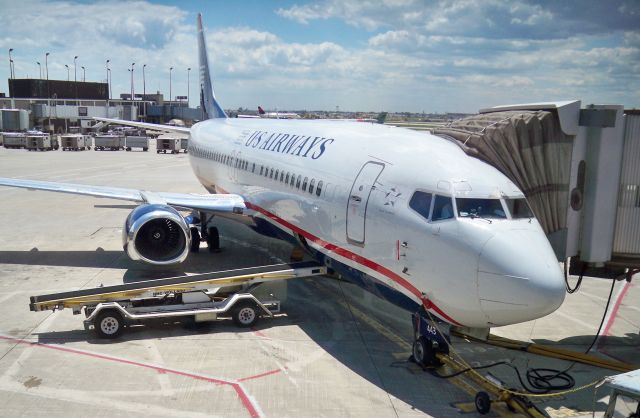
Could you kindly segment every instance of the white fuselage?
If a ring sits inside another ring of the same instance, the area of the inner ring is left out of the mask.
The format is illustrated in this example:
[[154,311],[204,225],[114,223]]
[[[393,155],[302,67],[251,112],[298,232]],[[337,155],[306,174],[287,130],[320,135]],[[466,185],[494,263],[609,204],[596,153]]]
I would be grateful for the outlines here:
[[[436,136],[384,125],[340,122],[249,119],[212,119],[195,125],[191,131],[189,154],[193,170],[201,183],[211,192],[240,194],[246,201],[250,216],[263,225],[267,222],[302,242],[322,261],[346,271],[366,288],[410,309],[406,302],[425,305],[431,312],[450,323],[473,327],[499,326],[526,321],[546,315],[559,307],[564,298],[564,281],[554,254],[538,222],[530,218],[485,219],[480,217],[460,217],[456,208],[455,198],[480,198],[489,199],[522,198],[523,194],[510,180],[493,167],[468,155],[455,143]],[[450,219],[434,220],[437,203],[432,203],[432,220],[419,214],[409,203],[416,191],[449,199],[452,213]]]

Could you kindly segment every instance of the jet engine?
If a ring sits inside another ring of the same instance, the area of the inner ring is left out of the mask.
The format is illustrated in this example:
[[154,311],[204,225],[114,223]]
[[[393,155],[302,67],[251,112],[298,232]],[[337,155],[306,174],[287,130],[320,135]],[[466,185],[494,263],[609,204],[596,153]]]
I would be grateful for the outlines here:
[[123,247],[125,251],[132,260],[139,260],[156,265],[167,265],[180,263],[184,261],[188,255],[191,244],[191,233],[188,225],[180,213],[172,207],[159,204],[147,204],[136,207],[127,217],[123,231]]

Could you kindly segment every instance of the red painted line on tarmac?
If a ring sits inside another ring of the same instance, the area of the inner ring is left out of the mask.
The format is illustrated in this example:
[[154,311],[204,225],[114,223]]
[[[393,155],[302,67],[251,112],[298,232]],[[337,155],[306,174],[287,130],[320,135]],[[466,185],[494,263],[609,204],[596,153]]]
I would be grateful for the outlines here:
[[255,328],[256,327],[251,327],[251,329],[254,334],[255,335],[264,338],[269,338],[268,336],[261,331]]
[[236,380],[239,382],[255,379],[271,375],[279,373],[283,371],[283,369],[275,369],[271,371],[270,371],[260,374],[243,378]]
[[[193,373],[181,371],[150,364],[119,358],[101,354],[36,342],[33,342],[18,338],[0,335],[0,339],[26,345],[45,348],[73,354],[125,364],[144,368],[154,370],[161,373],[167,373],[187,377],[212,383],[219,385],[229,385],[233,388],[252,418],[256,418],[260,417],[258,410],[239,383],[210,377]],[[254,378],[260,377],[256,375]],[[272,375],[272,372],[267,373]]]

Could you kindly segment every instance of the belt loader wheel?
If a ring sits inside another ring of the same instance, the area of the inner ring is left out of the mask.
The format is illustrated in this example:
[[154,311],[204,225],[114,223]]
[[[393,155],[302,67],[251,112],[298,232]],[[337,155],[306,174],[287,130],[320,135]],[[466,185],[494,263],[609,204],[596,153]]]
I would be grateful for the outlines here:
[[122,334],[124,326],[124,320],[121,314],[115,310],[111,309],[102,312],[97,316],[94,322],[94,328],[97,334],[101,338],[114,339]]
[[240,327],[251,327],[257,322],[259,317],[258,313],[258,309],[254,303],[249,301],[240,301],[233,307],[232,316],[233,321]]

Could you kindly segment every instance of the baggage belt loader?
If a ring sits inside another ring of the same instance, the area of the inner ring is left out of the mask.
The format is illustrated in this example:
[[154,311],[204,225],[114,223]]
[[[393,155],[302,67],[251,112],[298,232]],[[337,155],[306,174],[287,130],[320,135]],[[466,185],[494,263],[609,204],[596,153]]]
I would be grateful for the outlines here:
[[84,325],[86,330],[94,329],[98,336],[104,338],[115,338],[122,334],[126,326],[144,322],[145,320],[192,319],[197,323],[217,320],[219,316],[232,318],[237,325],[244,327],[253,326],[261,316],[272,316],[280,311],[280,301],[274,298],[267,300],[260,300],[249,292],[261,283],[327,274],[327,268],[314,262],[300,262],[239,269],[145,281],[30,297],[30,311],[42,311],[69,308],[76,314],[81,314],[83,307],[85,316]]

